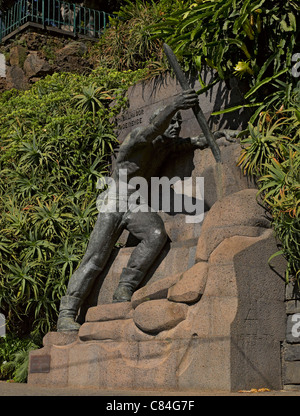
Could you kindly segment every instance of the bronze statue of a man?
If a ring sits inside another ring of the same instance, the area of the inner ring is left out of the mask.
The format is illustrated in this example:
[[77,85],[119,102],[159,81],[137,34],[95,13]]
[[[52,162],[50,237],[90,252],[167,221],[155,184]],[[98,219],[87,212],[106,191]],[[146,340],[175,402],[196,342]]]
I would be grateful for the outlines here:
[[[206,139],[202,136],[184,139],[179,138],[181,119],[180,110],[185,110],[193,107],[198,101],[198,96],[194,90],[187,90],[175,97],[172,103],[154,113],[147,127],[137,128],[130,133],[120,147],[112,177],[117,185],[117,200],[107,194],[106,208],[111,203],[117,204],[117,209],[113,210],[108,209],[100,211],[85,254],[79,267],[71,277],[67,288],[66,295],[61,298],[59,318],[57,324],[57,331],[77,331],[81,325],[75,321],[78,310],[90,291],[96,278],[104,268],[117,241],[125,228],[140,241],[134,249],[126,267],[122,271],[118,286],[113,296],[113,302],[121,302],[130,301],[132,295],[161,251],[167,240],[167,236],[163,222],[160,216],[149,208],[148,212],[142,212],[128,202],[132,190],[127,188],[126,195],[122,195],[121,188],[122,188],[120,171],[125,169],[127,173],[127,180],[137,177],[142,177],[149,181],[152,177],[157,176],[159,169],[170,153],[178,150],[178,146],[200,148],[207,147]],[[128,209],[120,209],[125,204]]]

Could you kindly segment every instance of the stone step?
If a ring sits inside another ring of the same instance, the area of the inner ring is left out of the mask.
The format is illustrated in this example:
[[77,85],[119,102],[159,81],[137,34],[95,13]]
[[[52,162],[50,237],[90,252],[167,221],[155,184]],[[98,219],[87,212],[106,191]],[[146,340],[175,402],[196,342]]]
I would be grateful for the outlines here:
[[[165,299],[156,299],[138,305],[135,310],[132,310],[131,319],[129,315],[119,316],[113,313],[113,309],[119,310],[118,305],[114,304],[108,305],[100,305],[94,308],[90,308],[87,315],[89,315],[86,322],[81,326],[78,336],[81,341],[107,340],[116,341],[125,341],[128,337],[129,332],[133,333],[136,332],[135,326],[144,333],[149,334],[154,334],[174,328],[176,326],[185,319],[188,311],[188,304],[172,302]],[[90,321],[92,313],[89,312],[94,309],[92,319],[98,317],[103,318],[103,312],[108,312],[107,316],[110,318],[114,316],[117,319]]]
[[95,322],[108,321],[124,319],[128,319],[132,318],[133,312],[133,308],[130,302],[121,302],[119,303],[115,303],[100,305],[93,307],[89,308],[86,317],[86,322]]

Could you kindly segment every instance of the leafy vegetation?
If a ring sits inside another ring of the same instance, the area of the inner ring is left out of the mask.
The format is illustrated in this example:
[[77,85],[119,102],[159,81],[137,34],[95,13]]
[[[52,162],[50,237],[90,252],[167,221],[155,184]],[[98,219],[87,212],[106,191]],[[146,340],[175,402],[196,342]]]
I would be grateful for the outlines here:
[[37,339],[27,338],[21,339],[11,335],[6,335],[8,336],[0,338],[0,379],[6,379],[13,380],[20,383],[26,382],[28,373],[29,358],[29,354],[31,350],[37,349],[41,344],[41,340]]
[[168,68],[163,54],[161,39],[152,39],[151,26],[161,20],[162,16],[169,14],[177,4],[182,3],[178,0],[147,1],[139,0],[133,1],[125,0],[119,11],[115,13],[116,18],[110,18],[110,28],[106,31],[92,50],[92,55],[97,58],[99,65],[106,65],[119,71],[134,70],[143,68],[147,68],[148,72],[148,76],[155,76]]
[[162,18],[161,22],[151,28],[153,37],[166,41],[185,64],[186,69],[196,69],[200,74],[200,82],[203,88],[208,89],[201,78],[201,70],[205,65],[215,70],[217,80],[226,80],[236,75],[242,78],[245,91],[245,101],[243,105],[249,105],[258,106],[255,117],[263,110],[271,106],[277,109],[288,102],[292,87],[295,83],[291,74],[292,60],[293,53],[297,52],[296,47],[299,43],[299,20],[297,25],[299,6],[296,2],[289,0],[199,0],[195,2],[182,2],[182,6],[169,15]]
[[84,253],[97,213],[95,202],[97,181],[100,176],[108,173],[110,164],[109,156],[117,143],[111,119],[125,104],[124,94],[130,84],[140,76],[140,72],[118,73],[100,67],[87,77],[66,73],[54,75],[38,82],[26,92],[9,91],[1,95],[0,135],[1,139],[0,178],[0,297],[1,311],[7,319],[7,331],[19,335],[45,333],[54,328],[57,316],[58,301],[65,291],[68,280]]
[[[201,87],[199,94],[205,92],[219,81],[237,77],[244,92],[244,102],[237,106],[213,113],[218,114],[252,107],[254,111],[242,142],[243,149],[238,163],[246,174],[254,176],[258,179],[258,186],[266,207],[271,214],[273,226],[282,248],[277,254],[284,254],[288,263],[286,276],[288,280],[296,277],[300,283],[299,216],[300,190],[299,165],[299,125],[300,115],[299,84],[291,69],[294,63],[294,55],[300,51],[299,32],[299,3],[292,0],[197,0],[184,2],[170,14],[163,16],[160,22],[151,28],[152,38],[163,40],[171,46],[184,66],[186,70],[198,70]],[[215,70],[215,78],[210,85],[205,85],[201,77],[201,70],[206,66]]]
[[242,140],[243,149],[238,163],[245,173],[256,176],[258,180],[259,193],[262,197],[266,207],[271,215],[273,227],[281,244],[281,249],[271,257],[270,262],[275,255],[284,255],[287,260],[286,281],[295,279],[298,285],[300,281],[300,195],[300,83],[294,91],[294,105],[281,111],[265,112],[261,113],[259,120],[255,126],[249,123],[248,136]]

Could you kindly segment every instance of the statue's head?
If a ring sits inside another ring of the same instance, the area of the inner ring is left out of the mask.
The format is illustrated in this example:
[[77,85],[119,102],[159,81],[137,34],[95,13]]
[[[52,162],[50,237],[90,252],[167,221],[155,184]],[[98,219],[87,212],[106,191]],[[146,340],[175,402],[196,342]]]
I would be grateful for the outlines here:
[[174,139],[178,138],[180,133],[182,121],[182,117],[180,112],[178,111],[174,116],[171,121],[169,126],[165,131],[163,135],[165,137],[170,139]]
[[[168,128],[164,131],[163,137],[170,139],[178,138],[180,133],[182,121],[182,117],[180,111],[178,111],[174,116],[171,121]],[[154,122],[153,121],[163,109],[163,108],[155,111],[149,119],[150,123]]]

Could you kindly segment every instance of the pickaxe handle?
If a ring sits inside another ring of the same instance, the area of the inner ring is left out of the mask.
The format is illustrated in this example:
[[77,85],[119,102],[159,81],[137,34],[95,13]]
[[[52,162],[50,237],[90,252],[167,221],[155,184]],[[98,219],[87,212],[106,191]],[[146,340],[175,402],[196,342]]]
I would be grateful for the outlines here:
[[[204,115],[199,104],[196,104],[192,109],[199,125],[202,130],[207,141],[217,162],[221,162],[221,153],[218,145],[208,125]],[[187,90],[191,88],[171,48],[164,42],[163,48],[166,55],[170,64],[173,69],[178,80],[183,90]]]

